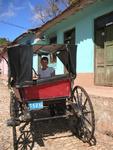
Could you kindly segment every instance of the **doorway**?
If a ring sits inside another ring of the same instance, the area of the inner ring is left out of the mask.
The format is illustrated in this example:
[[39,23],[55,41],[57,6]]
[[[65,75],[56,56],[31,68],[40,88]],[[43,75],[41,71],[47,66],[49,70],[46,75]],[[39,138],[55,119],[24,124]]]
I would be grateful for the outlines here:
[[112,12],[108,14],[98,18],[95,21],[95,83],[96,85],[100,85],[105,86],[103,85],[109,86],[113,86],[113,12]]

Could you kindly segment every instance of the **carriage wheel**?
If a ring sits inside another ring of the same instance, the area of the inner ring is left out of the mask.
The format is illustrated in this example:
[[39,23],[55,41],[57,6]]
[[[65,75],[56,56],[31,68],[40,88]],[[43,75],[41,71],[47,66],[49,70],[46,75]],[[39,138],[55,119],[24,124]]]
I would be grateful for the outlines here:
[[34,144],[32,132],[30,130],[30,124],[28,122],[24,122],[26,123],[23,123],[19,126],[14,126],[13,129],[13,144],[14,150],[29,150],[33,149]]
[[16,97],[14,93],[12,91],[10,94],[10,117],[15,119],[16,118],[18,117],[18,119],[21,114],[21,109],[20,104],[16,99]]
[[[20,103],[17,101],[15,96],[14,93],[11,92],[10,95],[10,117],[14,120],[15,120],[21,116],[22,112],[21,113]],[[17,126],[15,122],[12,128],[13,128],[13,142],[14,150],[17,150],[17,135],[16,126]]]
[[94,137],[95,123],[94,111],[93,108],[90,98],[87,93],[84,89],[85,88],[79,87],[81,86],[77,86],[73,89],[72,93],[72,97],[71,102],[72,100],[71,107],[71,111],[73,114],[73,116],[71,118],[71,129],[74,134],[84,142],[90,142],[93,137]]
[[23,131],[18,139],[18,143],[17,148],[19,150],[23,150],[21,149],[26,150],[31,150],[33,147],[34,146],[33,137],[30,131]]

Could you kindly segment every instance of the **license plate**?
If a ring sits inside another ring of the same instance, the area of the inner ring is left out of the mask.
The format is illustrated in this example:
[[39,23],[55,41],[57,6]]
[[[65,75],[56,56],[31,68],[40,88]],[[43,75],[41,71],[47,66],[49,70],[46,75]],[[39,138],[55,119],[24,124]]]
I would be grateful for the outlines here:
[[40,102],[29,102],[28,105],[30,110],[32,110],[43,109],[43,101],[38,101]]

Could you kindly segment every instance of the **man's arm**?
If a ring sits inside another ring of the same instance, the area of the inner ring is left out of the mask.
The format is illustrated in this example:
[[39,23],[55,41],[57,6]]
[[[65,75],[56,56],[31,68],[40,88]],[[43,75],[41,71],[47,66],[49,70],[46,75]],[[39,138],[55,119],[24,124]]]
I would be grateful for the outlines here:
[[55,70],[52,66],[51,69],[51,77],[55,76]]
[[53,70],[53,72],[51,74],[52,77],[55,76],[55,70]]

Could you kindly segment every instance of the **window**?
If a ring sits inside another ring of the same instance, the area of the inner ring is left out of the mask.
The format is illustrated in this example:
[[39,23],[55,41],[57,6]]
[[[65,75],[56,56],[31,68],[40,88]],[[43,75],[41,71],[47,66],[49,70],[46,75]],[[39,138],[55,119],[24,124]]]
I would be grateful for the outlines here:
[[51,45],[52,44],[56,44],[57,42],[57,37],[55,36],[53,38],[52,36],[49,40]]
[[[57,61],[56,56],[53,52],[51,55],[50,53],[50,63],[56,63],[56,59]],[[50,40],[50,44],[56,44],[57,42],[57,36],[53,36],[55,37],[52,37],[48,40]]]
[[64,33],[64,43],[67,44],[75,44],[75,28],[70,30],[69,30]]
[[[64,33],[64,44],[75,44],[75,28],[72,29],[65,32]],[[64,73],[67,73],[68,72],[66,68],[64,66]]]

